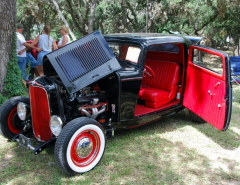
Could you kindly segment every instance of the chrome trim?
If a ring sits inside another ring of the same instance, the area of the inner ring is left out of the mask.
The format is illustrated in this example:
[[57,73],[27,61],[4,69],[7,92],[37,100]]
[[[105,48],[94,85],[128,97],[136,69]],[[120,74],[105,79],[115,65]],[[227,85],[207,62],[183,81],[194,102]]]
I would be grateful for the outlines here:
[[80,141],[79,141],[77,145],[76,150],[77,155],[81,158],[85,158],[85,157],[89,156],[89,155],[91,152],[93,148],[93,144],[89,138],[87,137],[82,138]]
[[87,108],[91,109],[92,114],[91,114],[85,109],[88,109],[84,107],[80,107],[79,110],[83,112],[86,116],[92,118],[92,119],[96,119],[99,114],[103,113],[106,109],[107,107],[106,104],[102,105],[100,110],[99,111],[97,107],[89,107]]
[[121,79],[121,81],[127,81],[138,80],[142,80],[142,77],[137,77],[133,78],[128,78],[124,79],[126,78]]

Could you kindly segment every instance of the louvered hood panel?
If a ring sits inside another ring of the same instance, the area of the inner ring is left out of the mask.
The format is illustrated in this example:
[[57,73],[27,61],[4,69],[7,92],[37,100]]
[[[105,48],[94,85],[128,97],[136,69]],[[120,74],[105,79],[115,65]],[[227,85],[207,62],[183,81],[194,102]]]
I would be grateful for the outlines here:
[[115,71],[121,68],[121,67],[108,45],[100,32],[97,31],[89,35],[71,43],[45,56],[44,60],[45,62],[49,60],[55,70],[59,76],[66,87],[69,93],[73,93]]

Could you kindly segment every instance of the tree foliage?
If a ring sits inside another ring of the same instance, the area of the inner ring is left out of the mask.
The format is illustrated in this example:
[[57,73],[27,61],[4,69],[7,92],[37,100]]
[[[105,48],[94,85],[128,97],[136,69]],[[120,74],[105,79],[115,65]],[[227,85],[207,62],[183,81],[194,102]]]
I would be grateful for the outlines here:
[[6,75],[6,72],[7,64],[10,58],[11,52],[13,48],[12,42],[13,44],[13,38],[12,36],[15,31],[11,28],[15,26],[15,19],[14,19],[16,12],[16,2],[15,0],[3,1],[5,0],[0,0],[0,22],[1,26],[0,39],[1,40],[0,45],[0,53],[1,57],[0,68],[0,74],[1,72],[0,79],[0,93],[4,92],[3,91],[4,84],[4,80]]
[[4,0],[0,0],[0,22],[1,26],[0,30],[0,41],[1,39],[0,48],[1,59],[0,62],[0,71],[1,69],[0,76],[0,106],[4,100],[12,96],[16,95],[23,94],[24,88],[22,83],[21,82],[21,73],[18,66],[16,54],[16,40],[14,40],[16,34],[15,33],[15,25],[16,5],[16,1],[14,0],[10,0],[6,1]]
[[[128,32],[154,32],[165,33],[178,32],[189,35],[199,35],[207,37],[211,42],[212,46],[216,46],[226,40],[227,36],[233,38],[234,43],[238,44],[240,30],[238,21],[239,19],[239,10],[240,6],[238,0],[158,0],[147,0],[145,1],[139,0],[57,0],[62,14],[69,24],[74,33],[78,38],[98,29],[103,33]],[[56,8],[52,2],[47,0],[34,0],[30,1],[24,0],[18,0],[18,17],[27,24],[28,30],[32,31],[32,29],[38,27],[38,25],[45,24],[46,22],[50,22],[52,27],[57,27],[62,24],[64,24],[57,14]]]
[[[23,95],[26,91],[26,90],[23,83],[22,82],[22,77],[21,72],[17,63],[18,63],[18,60],[16,54],[16,46],[14,43],[12,50],[10,54],[10,58],[8,63],[7,72],[4,82],[5,82],[5,85],[2,93],[0,96],[0,105],[7,99],[8,99],[15,96]],[[12,43],[16,42],[16,37],[12,37],[15,38]]]

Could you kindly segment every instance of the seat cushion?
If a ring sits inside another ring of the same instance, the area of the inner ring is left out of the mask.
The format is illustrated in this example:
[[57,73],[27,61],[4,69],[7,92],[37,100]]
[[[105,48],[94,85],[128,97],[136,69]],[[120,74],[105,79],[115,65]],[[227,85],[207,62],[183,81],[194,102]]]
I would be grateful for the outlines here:
[[142,82],[143,86],[140,88],[139,95],[139,99],[144,100],[145,100],[145,104],[147,107],[156,108],[168,103],[176,97],[177,87],[179,81],[180,71],[180,67],[177,63],[161,61],[147,60],[145,64],[155,71],[155,76],[151,78],[147,78],[145,77]]
[[166,100],[162,100],[158,102],[145,101],[145,106],[148,107],[154,108],[158,108],[170,102],[170,99],[164,99]]
[[139,93],[139,98],[145,100],[154,102],[158,102],[162,100],[163,99],[168,99],[169,97],[169,92],[161,89],[158,89],[150,87],[142,87]]
[[169,96],[170,94],[169,92],[161,89],[158,89],[150,87],[142,87],[140,90],[139,94],[139,98],[143,100],[145,100],[145,106],[153,108],[157,108],[165,104],[166,104],[172,100],[173,99]]

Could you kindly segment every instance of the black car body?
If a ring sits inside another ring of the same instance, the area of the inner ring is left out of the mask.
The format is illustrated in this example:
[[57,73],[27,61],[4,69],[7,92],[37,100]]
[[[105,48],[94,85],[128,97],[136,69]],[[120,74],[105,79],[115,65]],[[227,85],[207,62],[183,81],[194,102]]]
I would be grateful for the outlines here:
[[[29,83],[29,98],[21,97],[15,97],[2,104],[0,111],[0,118],[1,128],[4,136],[18,142],[26,148],[30,148],[37,154],[50,145],[55,145],[55,157],[62,170],[69,174],[83,173],[95,167],[100,160],[105,150],[105,137],[113,137],[115,129],[125,129],[137,127],[158,120],[187,108],[196,121],[207,121],[219,130],[227,130],[231,115],[232,86],[231,87],[229,58],[227,54],[207,47],[192,44],[191,39],[196,43],[199,38],[175,35],[166,35],[151,33],[101,35],[101,33],[97,31],[45,56],[44,61],[44,76],[35,79]],[[40,143],[39,147],[32,146],[29,138],[36,138]]]

